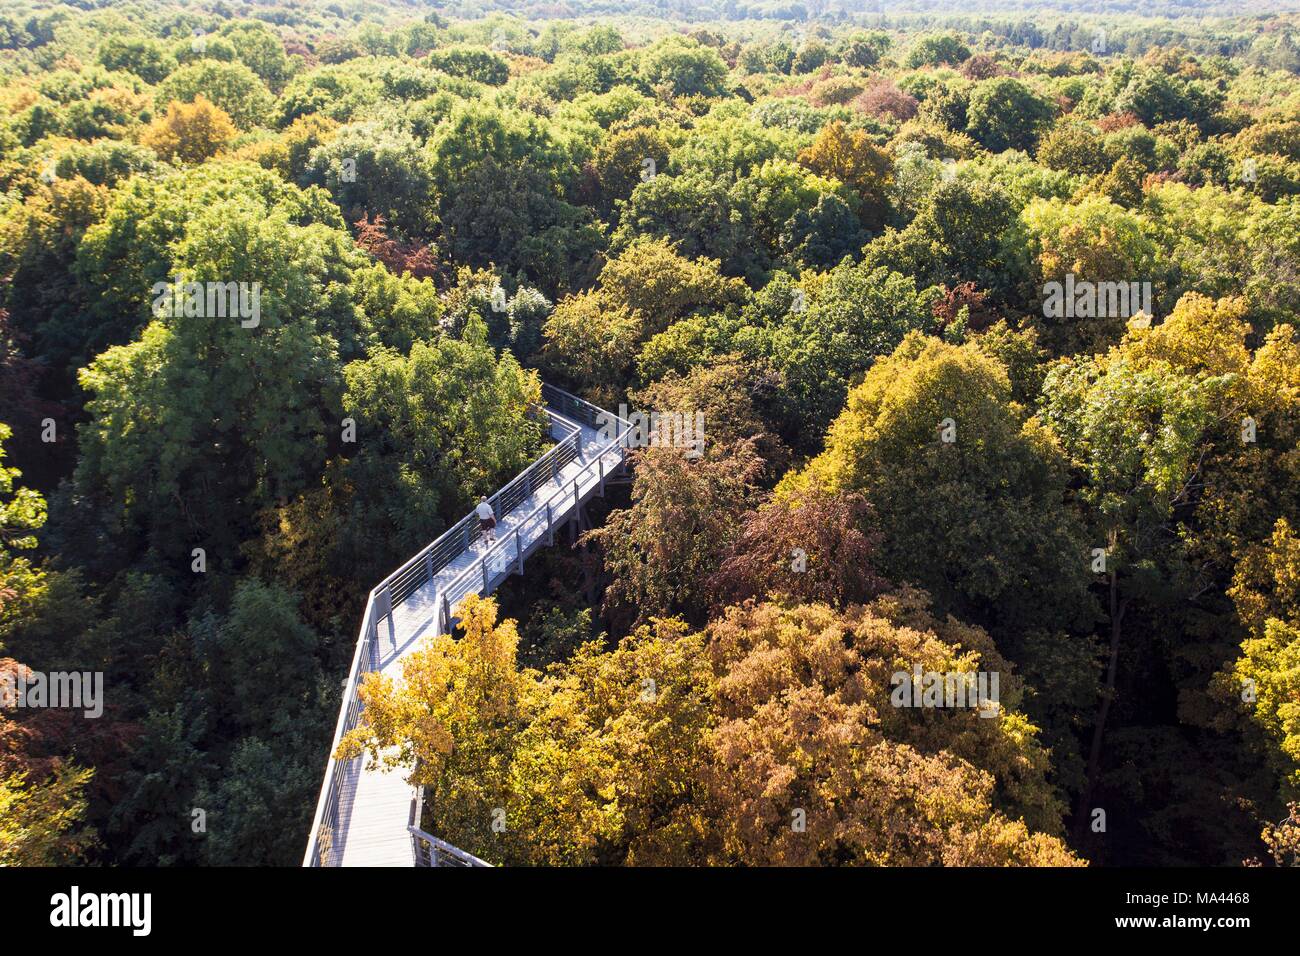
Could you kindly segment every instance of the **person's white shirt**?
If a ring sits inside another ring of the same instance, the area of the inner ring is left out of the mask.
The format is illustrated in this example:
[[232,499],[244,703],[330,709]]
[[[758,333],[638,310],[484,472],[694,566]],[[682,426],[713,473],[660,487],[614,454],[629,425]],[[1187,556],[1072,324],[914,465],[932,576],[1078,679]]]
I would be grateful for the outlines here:
[[494,515],[491,505],[486,502],[480,502],[476,508],[477,515],[482,520],[493,519]]

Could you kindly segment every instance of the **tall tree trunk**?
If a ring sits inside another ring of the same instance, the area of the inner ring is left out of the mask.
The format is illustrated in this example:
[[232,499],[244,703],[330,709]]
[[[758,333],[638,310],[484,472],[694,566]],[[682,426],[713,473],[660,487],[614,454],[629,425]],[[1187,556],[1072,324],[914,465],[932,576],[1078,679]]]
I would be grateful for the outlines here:
[[583,575],[582,582],[582,591],[587,607],[597,607],[597,582],[594,563],[588,543],[584,540],[580,543],[581,552],[580,561]]
[[1104,731],[1109,712],[1115,695],[1118,656],[1122,632],[1122,624],[1129,598],[1120,599],[1117,570],[1112,567],[1109,580],[1110,638],[1108,666],[1099,709],[1095,722],[1085,777],[1085,781],[1076,810],[1075,829],[1075,843],[1081,844],[1087,832],[1091,817],[1091,801],[1100,767]]

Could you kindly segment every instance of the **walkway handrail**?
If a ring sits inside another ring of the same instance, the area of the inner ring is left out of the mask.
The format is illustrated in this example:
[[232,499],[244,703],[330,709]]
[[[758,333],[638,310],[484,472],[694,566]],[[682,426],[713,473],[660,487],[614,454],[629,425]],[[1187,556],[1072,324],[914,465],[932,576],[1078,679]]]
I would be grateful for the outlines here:
[[493,867],[491,864],[432,835],[414,826],[407,826],[411,837],[414,862],[415,867],[437,867],[441,866],[462,867]]
[[613,421],[623,425],[630,425],[628,421],[553,385],[542,383],[541,387],[542,397],[547,406],[556,408],[572,419],[582,422],[595,429],[606,429]]
[[344,735],[352,730],[359,722],[360,700],[357,692],[362,675],[372,669],[376,636],[375,607],[373,597],[367,601],[360,632],[355,650],[331,747],[328,762],[303,864],[307,866],[323,866],[322,855],[327,856],[332,850],[333,833],[337,826],[338,797],[343,782],[338,770],[338,762],[334,755]]
[[[472,511],[385,578],[369,592],[329,754],[329,758],[302,866],[321,866],[332,852],[343,780],[335,754],[344,736],[358,725],[361,707],[358,688],[364,675],[377,667],[378,621],[403,603],[411,594],[469,548],[480,534],[476,511]],[[560,409],[563,414],[538,406],[548,416],[553,431],[564,432],[564,437],[488,499],[498,517],[509,513],[530,496],[534,477],[544,473],[554,474],[578,457],[581,433],[572,420],[603,428],[610,421],[620,422],[618,442],[625,433],[628,422],[560,389],[542,383],[542,396],[547,405]],[[609,444],[599,454],[608,452]]]

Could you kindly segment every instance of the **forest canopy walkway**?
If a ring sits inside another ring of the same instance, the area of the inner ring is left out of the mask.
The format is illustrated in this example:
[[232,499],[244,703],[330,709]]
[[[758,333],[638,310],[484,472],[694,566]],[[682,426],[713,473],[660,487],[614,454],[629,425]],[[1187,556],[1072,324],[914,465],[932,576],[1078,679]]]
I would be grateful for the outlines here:
[[522,574],[525,560],[537,549],[554,543],[556,530],[578,521],[584,501],[603,492],[606,480],[624,467],[628,422],[553,386],[542,384],[542,396],[555,445],[489,498],[497,521],[495,545],[481,539],[477,515],[472,511],[378,584],[369,594],[304,859],[303,866],[482,866],[484,862],[419,829],[420,795],[397,771],[365,768],[365,755],[341,762],[333,757],[343,736],[358,725],[361,709],[359,688],[364,675],[375,670],[400,680],[402,658],[417,648],[423,638],[451,632],[459,603],[469,594],[489,595],[512,573]]

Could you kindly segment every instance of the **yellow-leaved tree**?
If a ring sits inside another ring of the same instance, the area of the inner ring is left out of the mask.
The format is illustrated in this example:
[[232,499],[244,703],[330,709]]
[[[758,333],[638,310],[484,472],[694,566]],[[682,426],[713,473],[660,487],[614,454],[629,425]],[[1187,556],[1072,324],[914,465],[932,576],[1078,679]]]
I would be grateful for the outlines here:
[[156,118],[140,134],[140,143],[152,149],[163,159],[183,164],[198,164],[220,152],[233,140],[237,132],[235,125],[227,113],[200,94],[196,96],[192,103],[170,102],[164,115]]
[[359,726],[343,738],[335,755],[343,760],[366,752],[372,764],[409,769],[411,783],[423,786],[440,834],[457,845],[476,851],[495,847],[493,824],[506,800],[512,751],[526,726],[525,715],[530,696],[536,692],[535,673],[517,670],[518,633],[514,621],[497,622],[496,603],[471,596],[459,608],[462,636],[440,635],[403,660],[400,681],[378,673],[367,674],[359,691],[364,707]]
[[[374,675],[364,683],[362,722],[337,752],[407,768],[426,789],[427,829],[491,862],[530,865],[809,865],[1078,865],[1060,838],[1062,802],[1046,779],[1048,756],[1033,725],[1017,710],[1023,687],[982,630],[934,618],[920,592],[906,591],[841,612],[824,605],[746,604],[698,633],[675,619],[654,619],[609,651],[596,640],[544,673],[516,668],[514,622],[498,623],[495,602],[471,596],[461,608],[462,638],[438,637],[405,660],[402,682]],[[893,704],[894,674],[917,667],[942,672],[998,672],[999,706],[982,716],[976,707],[915,710]]]

